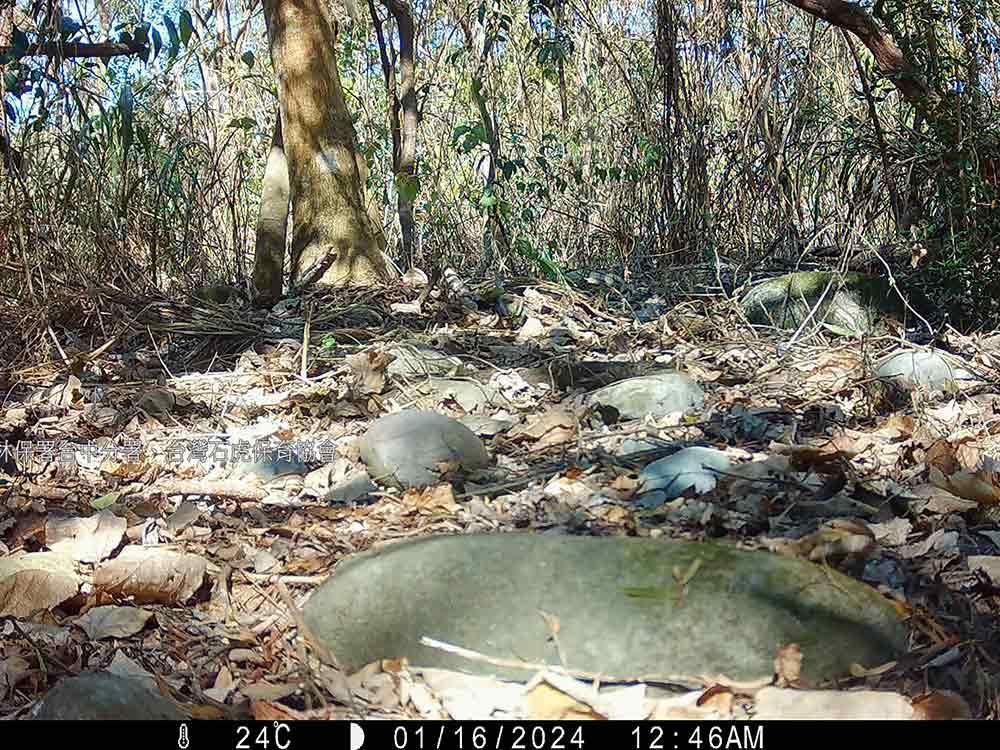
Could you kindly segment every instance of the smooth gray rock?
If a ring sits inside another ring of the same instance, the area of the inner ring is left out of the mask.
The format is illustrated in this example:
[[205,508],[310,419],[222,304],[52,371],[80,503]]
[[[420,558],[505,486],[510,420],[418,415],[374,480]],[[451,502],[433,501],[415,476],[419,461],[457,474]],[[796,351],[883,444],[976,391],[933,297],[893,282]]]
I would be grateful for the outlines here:
[[644,509],[654,509],[659,507],[670,499],[666,492],[658,490],[644,492],[636,496],[633,502],[638,507]]
[[[793,642],[803,649],[803,677],[812,680],[847,674],[852,663],[876,666],[894,658],[906,647],[907,632],[894,606],[871,588],[828,568],[797,559],[714,544],[674,540],[497,534],[431,538],[397,545],[347,561],[313,595],[303,610],[307,624],[350,671],[381,658],[406,657],[413,664],[525,679],[533,672],[472,661],[419,643],[424,636],[499,658],[560,664],[559,656],[539,611],[553,614],[560,622],[559,640],[569,667],[624,678],[654,675],[724,674],[743,681],[771,675],[777,650]],[[675,574],[678,569],[689,576],[681,599]]]
[[975,375],[963,367],[959,359],[935,350],[930,351],[905,351],[897,352],[881,363],[876,372],[879,377],[892,382],[908,390],[920,388],[931,390],[952,390],[961,383],[969,383],[977,380]]
[[341,482],[326,493],[324,499],[332,504],[340,504],[353,503],[367,496],[377,488],[366,471],[360,470],[349,475]]
[[293,475],[303,475],[309,472],[308,466],[295,453],[285,449],[281,450],[273,449],[265,456],[253,461],[236,463],[233,470],[233,478],[254,477],[265,482],[279,477]]
[[[813,272],[797,272],[766,280],[749,290],[739,303],[752,324],[773,326],[785,330],[796,330],[816,307],[816,312],[808,319],[814,327],[824,323],[834,327],[834,331],[857,335],[884,331],[887,316],[901,321],[907,319],[907,310],[900,297],[885,278],[861,273],[838,274],[834,272],[817,271]],[[928,306],[923,297],[914,293],[909,301],[919,310],[925,312]]]
[[513,422],[509,420],[499,419],[485,416],[473,415],[467,415],[458,420],[478,436],[490,438],[507,431],[513,426]]
[[447,400],[454,400],[465,412],[472,412],[490,407],[503,406],[506,402],[496,389],[488,385],[472,379],[444,378],[432,377],[411,387],[414,393],[434,398],[439,402]]
[[654,417],[660,417],[677,412],[684,412],[701,406],[704,401],[704,392],[696,382],[684,374],[674,372],[670,372],[627,379],[602,388],[592,393],[590,397],[590,403],[615,408],[622,419],[635,419],[650,415]]
[[417,378],[431,376],[451,376],[463,374],[463,363],[459,358],[442,353],[431,348],[420,344],[401,344],[391,348],[388,353],[396,357],[386,368],[387,374],[393,377],[410,378]]
[[731,467],[731,462],[724,452],[709,447],[691,446],[649,464],[641,470],[638,478],[640,491],[662,490],[670,498],[678,497],[692,487],[697,494],[703,494],[716,488],[718,473],[728,471]]
[[49,692],[35,710],[33,718],[39,720],[180,720],[187,718],[167,699],[150,691],[138,681],[99,671],[61,679]]
[[460,468],[469,471],[486,466],[489,462],[489,456],[479,438],[461,423],[431,411],[408,410],[379,418],[359,440],[360,455],[375,481],[402,487],[422,487],[439,482],[439,464],[456,462]]
[[670,442],[663,440],[659,440],[647,438],[626,438],[623,442],[619,453],[626,456],[635,453],[646,453],[651,451],[664,450],[669,448]]

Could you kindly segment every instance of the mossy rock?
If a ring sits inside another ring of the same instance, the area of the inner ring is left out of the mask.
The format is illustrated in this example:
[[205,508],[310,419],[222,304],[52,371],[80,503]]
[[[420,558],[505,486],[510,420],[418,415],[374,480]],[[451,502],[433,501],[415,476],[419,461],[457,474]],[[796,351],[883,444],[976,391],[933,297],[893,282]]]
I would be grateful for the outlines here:
[[[868,274],[816,271],[793,273],[767,280],[750,289],[739,302],[751,324],[772,326],[784,330],[796,330],[816,307],[815,312],[809,320],[811,325],[825,324],[833,332],[850,335],[879,334],[887,331],[887,323],[890,319],[900,322],[915,319],[898,292],[886,278]],[[924,296],[915,293],[907,295],[910,305],[925,317],[929,307]]]
[[[818,680],[847,674],[852,664],[877,665],[897,657],[905,647],[907,631],[894,605],[871,588],[831,569],[802,560],[715,544],[675,540],[499,534],[438,537],[400,544],[347,561],[312,595],[303,612],[308,625],[350,671],[381,658],[407,657],[415,666],[446,668],[516,679],[529,678],[531,671],[467,660],[420,643],[425,636],[497,658],[558,665],[561,659],[540,612],[550,613],[559,620],[559,642],[569,667],[616,677],[719,674],[742,680],[771,676],[777,650],[794,642],[802,648],[805,679]],[[688,579],[681,593],[675,574]]]

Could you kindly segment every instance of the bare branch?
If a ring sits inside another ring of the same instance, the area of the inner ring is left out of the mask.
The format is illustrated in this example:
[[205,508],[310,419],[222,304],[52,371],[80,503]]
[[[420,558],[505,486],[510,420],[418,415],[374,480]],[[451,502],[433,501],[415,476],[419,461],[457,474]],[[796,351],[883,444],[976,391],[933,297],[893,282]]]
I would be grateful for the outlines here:
[[[127,43],[58,43],[52,42],[39,44],[28,44],[24,52],[24,56],[29,57],[78,58],[89,58],[106,59],[115,57],[141,54],[147,49],[146,45],[135,42]],[[9,52],[16,52],[16,48],[12,46],[0,46],[0,56]]]

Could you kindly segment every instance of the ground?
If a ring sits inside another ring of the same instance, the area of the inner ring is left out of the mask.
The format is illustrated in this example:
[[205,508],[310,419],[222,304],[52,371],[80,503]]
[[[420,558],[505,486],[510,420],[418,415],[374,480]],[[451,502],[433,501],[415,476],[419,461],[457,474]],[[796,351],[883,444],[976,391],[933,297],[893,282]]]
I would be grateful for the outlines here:
[[[905,394],[871,376],[874,361],[900,341],[801,336],[789,351],[787,335],[748,327],[734,305],[722,298],[657,296],[655,285],[634,283],[624,294],[526,282],[456,298],[405,287],[359,293],[323,292],[257,313],[235,298],[224,304],[96,296],[97,321],[130,321],[115,331],[58,326],[66,359],[49,366],[26,362],[26,350],[7,354],[25,366],[9,371],[0,436],[23,449],[0,473],[0,717],[22,717],[65,677],[96,667],[138,676],[190,716],[206,718],[446,716],[435,694],[397,662],[378,663],[346,679],[303,628],[302,605],[344,557],[392,541],[432,534],[512,531],[715,539],[809,558],[859,577],[899,602],[909,617],[911,644],[905,656],[839,682],[837,689],[866,686],[917,698],[931,690],[954,692],[976,717],[996,717],[998,572],[1000,472],[996,471],[998,395],[989,385],[961,393]],[[494,464],[475,476],[450,475],[428,489],[343,492],[344,481],[361,469],[355,439],[386,411],[427,407],[471,423],[483,438]],[[662,369],[681,370],[703,386],[707,400],[695,413],[627,421],[589,406],[585,395],[608,383]],[[691,443],[719,447],[740,468],[708,492],[649,507],[636,501],[638,471],[651,460]],[[307,442],[318,451],[303,471],[272,479],[220,465],[216,436]],[[404,379],[391,365],[420,344],[459,363],[441,378]],[[993,372],[1000,357],[990,341],[951,332],[943,343],[980,370]],[[46,579],[19,577],[11,562],[25,552],[71,560]],[[90,446],[91,458],[61,461],[58,440]],[[203,447],[172,458],[177,441]],[[305,317],[312,337],[305,358],[301,347]]]

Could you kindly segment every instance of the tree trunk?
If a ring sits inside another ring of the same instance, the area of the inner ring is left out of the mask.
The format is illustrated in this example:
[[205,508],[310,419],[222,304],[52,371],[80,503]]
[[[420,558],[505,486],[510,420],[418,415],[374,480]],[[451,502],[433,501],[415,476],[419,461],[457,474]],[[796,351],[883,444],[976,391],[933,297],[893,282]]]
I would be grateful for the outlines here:
[[[414,263],[414,242],[415,226],[413,206],[416,189],[416,148],[418,119],[415,82],[416,72],[414,45],[414,24],[409,3],[404,0],[383,0],[396,21],[400,42],[399,50],[400,68],[399,82],[401,115],[399,149],[398,157],[396,161],[397,205],[401,231],[402,255],[408,267]],[[403,179],[408,183],[400,191],[400,183]]]
[[415,224],[413,207],[416,188],[416,138],[418,119],[415,83],[414,26],[409,3],[404,0],[381,0],[395,19],[400,39],[400,72],[398,85],[395,67],[396,55],[391,39],[387,39],[373,0],[369,0],[368,5],[376,33],[388,104],[388,121],[393,147],[393,171],[397,196],[397,212],[400,225],[400,254],[406,267],[412,267],[416,261],[414,249]]
[[256,235],[253,281],[261,304],[273,304],[282,294],[283,269],[289,202],[289,178],[282,137],[281,118],[279,112],[273,133],[272,142],[264,173]]
[[361,174],[363,157],[358,153],[354,128],[346,104],[337,66],[334,26],[326,4],[318,0],[264,0],[272,61],[277,75],[284,144],[288,167],[293,217],[291,271],[292,282],[301,285],[315,282],[337,286],[366,285],[386,279],[386,267],[365,206]]

